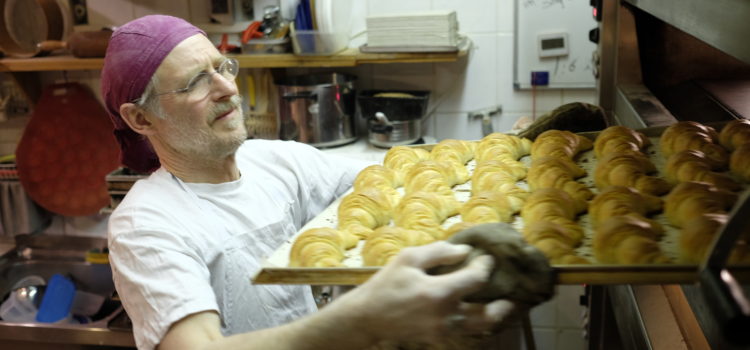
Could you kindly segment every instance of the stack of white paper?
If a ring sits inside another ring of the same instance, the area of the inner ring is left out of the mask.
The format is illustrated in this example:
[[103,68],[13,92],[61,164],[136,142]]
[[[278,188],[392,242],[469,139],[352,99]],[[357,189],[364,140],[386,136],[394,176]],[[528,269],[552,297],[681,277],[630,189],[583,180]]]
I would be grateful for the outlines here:
[[367,29],[367,45],[371,47],[392,46],[458,46],[458,24],[455,11],[432,11],[406,14],[397,14],[367,17],[366,21]]

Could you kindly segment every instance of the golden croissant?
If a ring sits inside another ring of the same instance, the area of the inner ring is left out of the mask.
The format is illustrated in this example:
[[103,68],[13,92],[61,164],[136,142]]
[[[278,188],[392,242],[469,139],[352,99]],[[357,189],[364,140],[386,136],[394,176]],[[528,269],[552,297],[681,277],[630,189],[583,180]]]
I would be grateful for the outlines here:
[[399,227],[389,226],[384,226],[375,230],[364,244],[362,252],[363,261],[365,266],[381,266],[387,263],[401,251],[405,247],[424,245],[435,240],[431,235],[425,232],[416,230],[411,230]]
[[580,245],[583,234],[581,227],[573,222],[569,220],[570,224],[565,225],[552,221],[540,221],[525,225],[523,231],[524,239],[544,253],[551,263],[556,264],[586,264],[591,262],[586,259],[576,255],[575,248]]
[[514,187],[517,181],[521,180],[526,174],[526,167],[521,164],[521,168],[514,167],[500,160],[489,160],[477,164],[471,178],[472,193],[499,190],[503,188],[507,188]]
[[663,233],[663,229],[652,221],[648,221],[629,216],[615,216],[607,219],[601,223],[595,232],[592,245],[595,257],[600,263],[625,264],[642,264],[669,263],[670,259],[664,255],[659,246],[658,241]]
[[683,150],[693,149],[702,151],[708,157],[722,164],[726,164],[728,160],[728,155],[725,149],[718,144],[718,135],[713,128],[693,121],[682,121],[671,125],[663,132],[659,140],[662,153],[666,157]]
[[528,198],[521,211],[524,224],[523,234],[525,239],[540,250],[554,263],[588,263],[586,259],[576,256],[574,249],[581,243],[583,236],[583,229],[574,220],[579,213],[585,210],[586,202],[575,199],[563,191],[555,188],[543,188],[532,193]]
[[527,174],[527,181],[531,190],[543,188],[555,188],[563,190],[575,198],[583,200],[587,200],[593,196],[593,193],[583,184],[576,181],[575,179],[585,175],[585,171],[568,158],[563,158],[548,156],[535,158]]
[[719,134],[719,143],[725,148],[730,151],[733,151],[739,147],[750,142],[750,121],[745,119],[738,119],[729,122],[724,126]]
[[379,165],[371,165],[360,171],[352,184],[355,191],[370,187],[385,188],[396,188],[400,186],[396,181],[396,174],[392,169]]
[[383,163],[384,166],[395,171],[397,187],[403,185],[404,178],[412,166],[420,161],[429,159],[430,153],[423,149],[405,146],[393,146],[386,154]]
[[599,160],[594,172],[594,181],[597,188],[602,189],[609,186],[622,186],[633,187],[642,192],[656,195],[660,195],[669,191],[671,187],[667,181],[657,177],[647,175],[656,171],[656,169],[652,162],[642,153],[638,152],[629,152],[627,153],[613,153],[606,155]]
[[681,182],[691,181],[711,183],[719,188],[734,191],[740,190],[741,186],[730,177],[725,174],[714,171],[721,170],[724,165],[706,156],[703,152],[696,150],[684,150],[673,154],[668,159],[666,165],[665,172],[667,180],[674,184]]
[[531,148],[531,157],[534,159],[545,156],[574,158],[579,153],[586,150],[591,149],[593,145],[592,141],[587,138],[568,131],[558,130],[547,130],[539,135],[534,141]]
[[365,189],[353,192],[345,196],[339,204],[337,213],[338,217],[338,228],[349,232],[357,236],[362,239],[366,239],[374,228],[387,224],[390,222],[394,208],[396,204],[393,199],[383,192],[375,188],[365,188]]
[[691,219],[706,214],[724,214],[728,212],[734,204],[737,199],[737,195],[732,192],[719,189],[712,185],[707,183],[695,182],[683,182],[676,186],[666,197],[664,207],[664,212],[669,222],[678,227],[682,227]]
[[395,210],[393,215],[394,225],[408,229],[421,230],[430,233],[435,239],[441,239],[445,234],[441,226],[445,219],[458,213],[459,204],[454,198],[443,196],[430,192],[414,192],[408,194],[402,198]]
[[355,246],[359,239],[355,236],[345,231],[338,230],[331,228],[313,228],[300,234],[295,241],[292,246],[289,259],[291,267],[333,267],[342,266],[341,262],[344,258],[346,250]]
[[449,161],[460,165],[464,165],[474,158],[474,153],[476,146],[475,142],[461,140],[449,139],[441,141],[433,147],[430,153],[430,158],[434,160],[443,161]]
[[598,158],[610,153],[637,152],[641,151],[650,144],[650,140],[644,135],[627,127],[618,125],[609,127],[600,132],[594,143],[594,149],[595,153]]
[[494,191],[490,192],[482,192],[472,195],[466,203],[461,207],[460,212],[462,221],[478,223],[503,222],[507,223],[512,222],[513,214],[518,211],[512,208],[507,194],[499,191]]
[[530,153],[532,142],[525,138],[521,138],[517,136],[500,133],[492,133],[482,138],[476,147],[475,156],[477,162],[496,159],[511,162],[515,161]]
[[630,215],[643,220],[648,220],[644,215],[660,211],[663,205],[661,198],[645,193],[641,193],[634,188],[621,186],[611,186],[604,189],[598,194],[594,198],[589,204],[589,211],[592,227],[596,228],[600,222],[607,218],[617,216]]

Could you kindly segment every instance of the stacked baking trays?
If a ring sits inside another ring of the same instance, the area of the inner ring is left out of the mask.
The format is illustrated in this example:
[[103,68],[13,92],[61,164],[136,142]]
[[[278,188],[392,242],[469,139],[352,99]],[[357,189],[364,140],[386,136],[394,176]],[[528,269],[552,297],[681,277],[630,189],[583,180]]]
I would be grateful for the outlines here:
[[[553,252],[538,240],[533,243],[550,256],[559,284],[624,284],[691,283],[698,279],[698,265],[713,241],[716,232],[745,198],[750,177],[750,162],[740,161],[750,155],[750,144],[741,147],[743,140],[750,140],[750,123],[742,122],[730,136],[723,124],[711,126],[682,122],[672,126],[637,130],[645,141],[637,151],[652,167],[646,166],[647,180],[622,179],[632,162],[625,161],[621,167],[607,167],[603,164],[619,156],[597,155],[593,147],[601,134],[608,133],[616,139],[622,136],[612,135],[615,129],[589,133],[569,134],[580,138],[584,148],[571,158],[586,174],[573,179],[577,185],[567,187],[590,192],[585,210],[573,218],[584,234],[573,245],[573,251],[565,258]],[[362,250],[367,240],[361,240],[354,248],[348,249],[338,267],[290,267],[290,253],[298,236],[311,229],[325,227],[337,228],[337,210],[341,201],[340,197],[271,255],[254,279],[253,283],[343,285],[359,284],[371,276],[379,268],[363,264]],[[593,203],[602,201],[605,184],[616,184],[625,181],[641,189],[641,194],[652,192],[634,204],[641,209],[643,222],[616,218],[627,214],[616,201],[593,210]],[[607,247],[601,231],[609,225],[622,232],[653,224],[655,233],[643,234],[635,232],[636,239],[610,239],[613,247]],[[747,270],[750,253],[746,238],[741,238],[732,260],[736,269]],[[454,198],[464,206],[472,197],[472,180],[452,187]],[[702,191],[702,187],[689,179],[716,183],[704,186],[712,191],[719,190],[723,195],[708,200],[705,196],[692,199],[684,195]],[[724,158],[720,164],[691,163],[691,157],[700,148],[705,159],[715,152]],[[523,210],[514,214],[508,221],[531,242],[534,238],[530,236],[522,218]],[[529,185],[531,177],[518,180],[515,185],[530,192],[530,198],[542,190]],[[461,214],[447,218],[441,225],[445,232],[462,222]],[[528,168],[532,165],[531,155],[525,155],[518,160]],[[476,168],[476,158],[464,165],[471,175]],[[409,147],[431,151],[438,145],[418,145]],[[679,206],[707,201],[715,204],[707,206],[701,204],[694,208]],[[662,139],[668,134],[678,135],[678,141]],[[532,148],[558,149],[562,147],[533,145]],[[548,142],[543,133],[534,143]],[[693,215],[704,219],[689,222]],[[728,170],[730,156],[733,164],[732,172]],[[596,214],[600,223],[592,228]],[[684,213],[670,217],[669,211]],[[721,135],[724,146],[720,145],[719,131],[724,131]],[[597,253],[594,248],[598,239],[600,248]],[[658,207],[645,208],[655,201]],[[706,136],[701,141],[693,134]],[[708,225],[701,231],[692,228]],[[404,194],[404,188],[396,188],[400,194]],[[485,138],[498,137],[495,133]],[[619,249],[619,245],[632,247]],[[595,213],[604,210],[604,215]]]

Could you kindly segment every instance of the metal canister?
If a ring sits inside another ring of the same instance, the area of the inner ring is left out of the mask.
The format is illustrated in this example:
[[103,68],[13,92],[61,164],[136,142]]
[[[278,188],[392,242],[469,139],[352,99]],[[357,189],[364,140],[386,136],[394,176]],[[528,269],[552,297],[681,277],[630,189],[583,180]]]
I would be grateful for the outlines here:
[[357,139],[354,120],[356,92],[354,88],[354,76],[338,73],[328,73],[297,76],[290,77],[277,81],[279,92],[279,138],[283,140],[293,140],[310,144],[316,147],[332,147],[352,142]]

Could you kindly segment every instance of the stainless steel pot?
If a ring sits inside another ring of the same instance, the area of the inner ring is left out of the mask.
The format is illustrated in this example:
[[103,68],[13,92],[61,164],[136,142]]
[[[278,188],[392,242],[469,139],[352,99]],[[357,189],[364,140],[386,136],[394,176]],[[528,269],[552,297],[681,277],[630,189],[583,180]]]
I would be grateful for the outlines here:
[[279,115],[280,121],[279,138],[283,140],[293,140],[310,144],[316,147],[332,147],[352,142],[357,139],[354,128],[355,99],[356,93],[353,83],[355,79],[354,76],[337,73],[331,74],[321,74],[290,77],[277,82],[279,93]]
[[389,148],[393,146],[413,144],[420,139],[422,135],[422,119],[416,119],[401,121],[391,121],[382,112],[377,112],[374,119],[368,120],[368,141],[374,146],[384,148]]
[[403,90],[399,91],[387,90],[367,90],[360,93],[358,100],[361,113],[368,123],[368,139],[371,144],[377,147],[388,148],[394,146],[411,144],[417,142],[422,136],[422,119],[425,114],[429,98],[429,91]]

